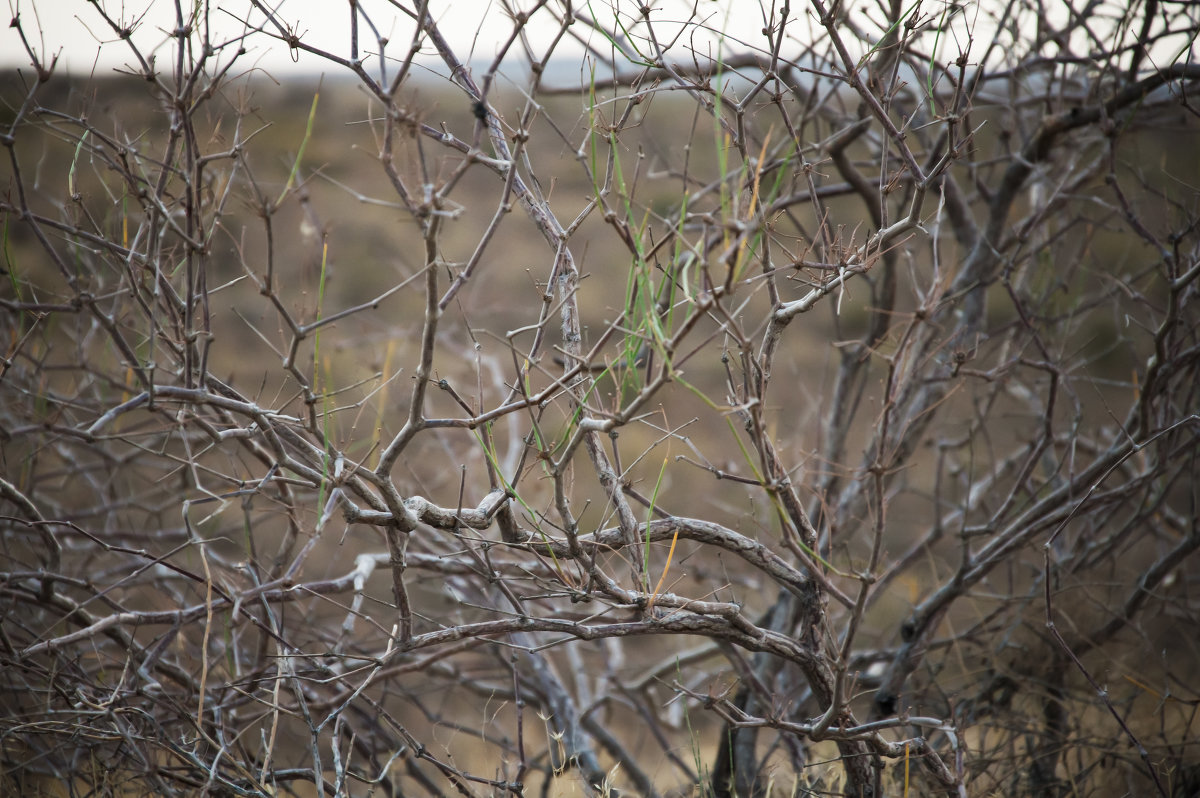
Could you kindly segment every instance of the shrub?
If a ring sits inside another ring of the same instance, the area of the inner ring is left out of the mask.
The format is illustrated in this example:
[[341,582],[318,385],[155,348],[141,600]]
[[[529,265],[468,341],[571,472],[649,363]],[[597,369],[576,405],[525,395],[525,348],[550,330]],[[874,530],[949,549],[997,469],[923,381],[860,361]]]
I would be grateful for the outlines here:
[[[61,75],[24,14],[9,29],[31,66],[6,76],[3,133],[4,360],[0,365],[3,789],[138,794],[1026,795],[1189,794],[1200,788],[1194,749],[1198,418],[1196,15],[1176,3],[1042,5],[761,4],[750,36],[730,33],[747,9],[534,3],[479,24],[474,5],[349,3],[347,39],[331,50],[315,43],[325,21],[254,1],[234,15],[208,2],[182,6],[164,31],[91,3],[79,15],[129,65],[122,77]],[[263,45],[285,46],[328,74],[279,85],[253,60]],[[495,39],[458,37],[478,24]]]

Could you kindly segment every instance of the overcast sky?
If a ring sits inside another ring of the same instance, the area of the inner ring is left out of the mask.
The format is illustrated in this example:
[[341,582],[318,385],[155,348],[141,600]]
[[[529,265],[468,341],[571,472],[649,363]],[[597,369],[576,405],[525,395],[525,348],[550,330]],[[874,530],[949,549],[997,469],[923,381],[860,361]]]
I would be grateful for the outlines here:
[[[129,48],[119,40],[92,3],[82,0],[8,0],[11,15],[19,14],[22,27],[41,57],[60,53],[60,66],[74,73],[104,73],[135,63]],[[462,60],[488,61],[513,28],[498,3],[484,0],[433,0],[429,8]],[[267,0],[307,43],[349,58],[349,3],[345,0]],[[144,54],[157,53],[161,64],[173,47],[168,33],[175,27],[175,2],[170,0],[101,0],[100,7],[122,24],[134,27],[133,39]],[[292,53],[280,43],[260,35],[251,38],[249,58],[238,62],[247,66],[254,65],[274,73],[332,71],[319,59],[305,53]],[[742,4],[754,13],[731,13],[738,0],[700,0],[699,13],[713,29],[763,44],[761,14],[756,4]],[[246,19],[258,24],[263,18],[247,0],[210,0],[208,21],[218,42],[243,32]],[[412,32],[411,20],[381,0],[360,0],[377,29],[391,40],[389,53],[402,56]],[[30,63],[14,27],[0,26],[0,68],[27,68]],[[653,17],[661,33],[670,34],[670,20],[684,19],[694,3],[687,0],[657,0]],[[612,21],[614,4],[625,14],[636,13],[637,4],[628,0],[592,0],[591,7],[599,18]],[[554,25],[530,25],[528,30],[535,52],[540,57],[555,31]],[[572,59],[583,52],[577,44],[556,48],[556,56]],[[374,50],[373,39],[364,23],[359,33],[364,49]],[[533,19],[552,19],[543,11]],[[589,4],[574,4],[585,12]],[[193,0],[183,0],[185,9]]]

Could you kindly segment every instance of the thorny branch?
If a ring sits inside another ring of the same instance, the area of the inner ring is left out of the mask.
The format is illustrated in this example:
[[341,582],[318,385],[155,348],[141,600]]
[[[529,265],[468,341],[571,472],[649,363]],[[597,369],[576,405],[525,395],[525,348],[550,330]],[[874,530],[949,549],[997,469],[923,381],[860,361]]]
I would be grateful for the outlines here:
[[[1193,8],[1155,3],[1066,6],[1062,15],[1031,5],[759,4],[750,27],[697,6],[501,2],[489,18],[469,5],[355,0],[341,10],[347,38],[333,46],[288,4],[252,2],[236,16],[218,3],[169,4],[161,21],[90,4],[79,18],[121,58],[120,76],[65,74],[59,53],[41,49],[46,3],[15,16],[7,34],[30,67],[5,76],[0,214],[5,342],[0,365],[0,638],[3,792],[35,792],[53,783],[169,794],[531,794],[764,796],[781,789],[839,794],[1102,794],[1112,779],[1166,796],[1200,790],[1187,742],[1194,733],[1195,598],[1200,436],[1200,217],[1195,200],[1197,25]],[[269,45],[328,75],[318,86],[270,75],[254,59]]]

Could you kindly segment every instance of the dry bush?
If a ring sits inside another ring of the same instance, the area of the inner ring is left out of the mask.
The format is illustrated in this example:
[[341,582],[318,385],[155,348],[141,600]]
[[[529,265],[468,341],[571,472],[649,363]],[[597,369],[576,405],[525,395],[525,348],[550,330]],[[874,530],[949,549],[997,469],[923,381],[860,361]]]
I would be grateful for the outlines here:
[[[1196,794],[1198,463],[1200,215],[1194,5],[1171,2],[1041,4],[770,3],[728,11],[762,20],[755,37],[722,36],[728,18],[701,5],[505,3],[498,39],[468,59],[443,33],[477,25],[475,7],[356,1],[324,11],[353,20],[343,48],[317,49],[287,4],[177,4],[175,29],[153,30],[103,4],[80,4],[79,16],[130,65],[124,77],[57,75],[27,8],[12,24],[31,66],[4,79],[3,362],[0,366],[2,791],[22,794],[191,795],[1183,795]],[[279,86],[252,59],[267,43],[299,51],[327,77]],[[241,20],[228,35],[208,26],[217,17]]]

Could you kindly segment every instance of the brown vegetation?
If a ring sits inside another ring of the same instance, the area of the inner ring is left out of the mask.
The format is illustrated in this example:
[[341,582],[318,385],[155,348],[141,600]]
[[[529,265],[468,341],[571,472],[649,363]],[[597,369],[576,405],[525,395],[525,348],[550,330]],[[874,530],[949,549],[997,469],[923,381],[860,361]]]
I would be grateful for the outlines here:
[[[150,60],[141,30],[89,3],[89,21],[127,51],[135,76],[66,78],[17,17],[31,67],[5,77],[0,125],[4,351],[0,369],[0,793],[197,795],[1194,795],[1200,788],[1196,735],[1200,436],[1200,210],[1194,9],[1152,1],[1049,12],[1001,0],[976,6],[761,4],[761,39],[725,40],[699,12],[538,2],[511,16],[494,62],[464,62],[442,33],[453,21],[428,15],[424,3],[337,6],[357,23],[344,52],[322,52],[292,33],[287,10],[250,0],[244,39],[218,39],[182,4],[170,46]],[[243,44],[271,38],[319,59],[327,78],[280,85],[243,62]]]

